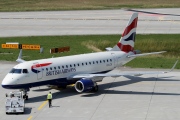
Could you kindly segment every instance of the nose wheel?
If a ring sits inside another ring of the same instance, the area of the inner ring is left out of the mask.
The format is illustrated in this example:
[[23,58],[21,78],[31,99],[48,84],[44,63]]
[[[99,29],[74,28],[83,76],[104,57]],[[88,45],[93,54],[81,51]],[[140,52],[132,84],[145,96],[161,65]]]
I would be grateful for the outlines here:
[[23,98],[26,100],[28,100],[28,95],[26,94],[22,96],[24,97]]
[[25,100],[28,100],[28,95],[27,94],[29,93],[26,93],[30,90],[28,89],[24,89],[22,90],[24,94],[23,97]]

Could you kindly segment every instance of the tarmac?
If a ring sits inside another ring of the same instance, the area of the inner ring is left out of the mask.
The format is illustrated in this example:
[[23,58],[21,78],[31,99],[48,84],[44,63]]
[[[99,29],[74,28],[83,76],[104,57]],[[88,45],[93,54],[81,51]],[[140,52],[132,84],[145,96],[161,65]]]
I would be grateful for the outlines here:
[[[29,99],[25,103],[25,114],[14,114],[6,115],[5,110],[5,101],[6,99],[5,94],[12,90],[2,89],[4,88],[0,87],[1,94],[0,95],[0,116],[1,120],[11,120],[9,119],[18,120],[58,120],[56,119],[65,120],[129,120],[180,120],[180,78],[179,70],[174,70],[176,71],[165,74],[157,75],[145,75],[137,77],[131,76],[123,76],[116,78],[108,77],[104,78],[103,82],[98,83],[99,87],[99,91],[96,93],[84,93],[80,94],[75,91],[74,87],[70,86],[66,89],[51,89],[46,86],[32,88],[29,93]],[[1,61],[0,64],[1,65],[0,72],[0,78],[1,82],[4,77],[17,62],[5,62]],[[122,68],[124,67],[113,70],[112,72],[133,71],[157,71],[157,69],[140,69]],[[50,90],[53,94],[52,108],[48,108],[48,103],[45,98]],[[166,70],[159,70],[162,71],[168,71]]]
[[[180,120],[180,73],[179,75],[180,70],[176,70],[166,74],[156,75],[130,76],[122,76],[117,78],[107,77],[103,79],[103,81],[98,83],[99,87],[99,91],[96,93],[83,93],[81,94],[76,92],[73,86],[70,86],[66,89],[52,89],[46,86],[37,87],[30,89],[29,95],[29,99],[25,104],[25,114],[14,114],[6,115],[5,110],[5,101],[6,99],[5,94],[11,91],[3,88],[0,85],[0,120],[55,120],[59,119],[68,120],[139,120]],[[74,35],[97,34],[121,34],[132,13],[131,11],[117,10],[98,10],[88,11],[67,11],[45,12],[0,12],[0,37],[22,36],[61,35]],[[163,15],[139,13],[139,19],[137,31],[138,34],[145,34],[158,33],[167,34],[171,33],[176,34],[180,33],[180,16]],[[13,66],[17,64],[16,62],[10,62],[0,61],[0,83]],[[172,9],[143,9],[144,11],[157,12],[169,14],[179,14],[180,8],[174,8]],[[134,71],[157,71],[157,69],[137,69],[125,68],[121,67],[111,72]],[[50,90],[53,94],[52,108],[49,108],[46,99],[46,97]]]
[[[77,11],[79,10],[73,11],[51,11],[45,12],[47,11],[35,12],[0,12],[0,37],[24,36],[46,36],[59,35],[57,36],[64,35],[84,35],[115,34],[121,35],[133,11],[129,11],[122,9],[115,10],[83,10]],[[180,8],[167,8],[165,9],[137,9],[137,10],[150,12],[163,13],[161,14],[153,14],[139,13],[139,19],[137,27],[137,34],[180,34]],[[163,14],[170,14],[168,15],[161,15]]]

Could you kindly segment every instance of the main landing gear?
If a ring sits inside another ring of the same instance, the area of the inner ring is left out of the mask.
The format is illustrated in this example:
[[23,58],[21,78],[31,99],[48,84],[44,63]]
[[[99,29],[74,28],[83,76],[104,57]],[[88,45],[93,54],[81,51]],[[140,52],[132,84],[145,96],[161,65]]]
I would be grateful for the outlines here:
[[93,89],[92,88],[92,92],[97,92],[98,90],[98,86],[96,82],[95,85]]

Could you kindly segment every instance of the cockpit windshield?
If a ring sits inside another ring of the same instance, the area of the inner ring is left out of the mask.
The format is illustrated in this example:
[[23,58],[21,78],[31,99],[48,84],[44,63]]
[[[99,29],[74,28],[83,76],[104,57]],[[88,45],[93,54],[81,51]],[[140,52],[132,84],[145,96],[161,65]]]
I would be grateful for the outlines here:
[[13,68],[9,73],[13,73],[22,74],[20,73],[27,74],[28,72],[28,70],[26,69],[17,69]]
[[11,73],[16,73],[21,74],[22,69],[17,69],[13,68],[10,72]]

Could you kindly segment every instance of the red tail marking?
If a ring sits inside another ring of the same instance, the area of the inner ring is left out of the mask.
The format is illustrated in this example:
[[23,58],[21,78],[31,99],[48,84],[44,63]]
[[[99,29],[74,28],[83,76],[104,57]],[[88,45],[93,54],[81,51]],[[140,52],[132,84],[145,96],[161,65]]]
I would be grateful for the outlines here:
[[122,37],[128,34],[132,29],[137,27],[137,23],[138,17],[134,19],[130,25],[126,27],[126,30],[125,28],[123,35],[122,33]]
[[127,52],[135,50],[134,49],[134,48],[129,45],[124,45],[120,43],[117,44],[117,45],[122,51]]

